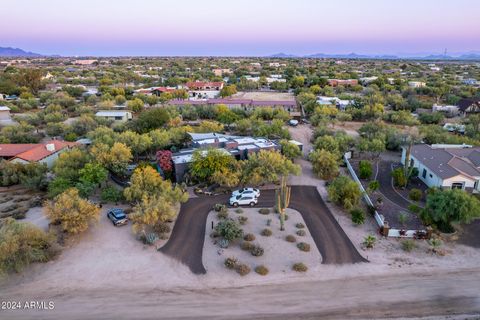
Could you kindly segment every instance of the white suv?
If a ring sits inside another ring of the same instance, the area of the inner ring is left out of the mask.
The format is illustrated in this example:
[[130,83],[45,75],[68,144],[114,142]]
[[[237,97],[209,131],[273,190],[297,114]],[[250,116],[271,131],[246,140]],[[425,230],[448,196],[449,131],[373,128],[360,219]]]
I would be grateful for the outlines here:
[[249,196],[253,196],[252,195],[256,198],[258,198],[260,195],[260,191],[259,189],[251,188],[241,188],[243,189],[236,190],[232,192],[232,197],[235,197],[239,195]]
[[258,200],[254,195],[250,194],[251,195],[235,195],[237,196],[232,195],[232,196],[229,200],[229,204],[232,206],[237,207],[241,205],[248,205],[252,207],[256,205],[258,201]]

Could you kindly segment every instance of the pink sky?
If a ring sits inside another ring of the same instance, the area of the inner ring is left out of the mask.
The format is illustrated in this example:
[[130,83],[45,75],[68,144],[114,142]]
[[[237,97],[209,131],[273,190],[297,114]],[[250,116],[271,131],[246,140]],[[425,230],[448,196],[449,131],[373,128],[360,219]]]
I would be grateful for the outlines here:
[[80,55],[264,55],[280,52],[296,54],[327,53],[339,53],[390,54],[423,52],[440,53],[446,48],[451,52],[480,51],[480,0],[404,0],[400,1],[378,0],[340,0],[332,1],[298,0],[244,0],[235,2],[215,0],[192,1],[115,0],[43,0],[8,0],[1,5],[2,17],[0,21],[0,46],[11,46],[47,54]]

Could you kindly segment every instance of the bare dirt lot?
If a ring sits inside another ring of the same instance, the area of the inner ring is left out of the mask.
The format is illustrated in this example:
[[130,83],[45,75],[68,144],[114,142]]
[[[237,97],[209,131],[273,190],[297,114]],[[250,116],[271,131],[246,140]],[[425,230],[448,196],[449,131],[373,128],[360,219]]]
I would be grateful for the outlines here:
[[239,92],[232,96],[232,98],[239,99],[246,99],[272,101],[294,101],[295,99],[294,95],[292,93],[272,92]]

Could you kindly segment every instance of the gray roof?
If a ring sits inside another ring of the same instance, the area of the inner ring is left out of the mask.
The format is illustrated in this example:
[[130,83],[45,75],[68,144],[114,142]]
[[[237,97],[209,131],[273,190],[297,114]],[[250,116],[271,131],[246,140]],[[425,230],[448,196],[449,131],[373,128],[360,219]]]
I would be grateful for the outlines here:
[[478,164],[480,161],[480,148],[466,148],[462,149],[458,148],[432,148],[431,146],[424,144],[412,146],[411,155],[432,171],[438,176],[443,179],[447,179],[456,176],[460,174],[477,177],[480,176],[480,169]]

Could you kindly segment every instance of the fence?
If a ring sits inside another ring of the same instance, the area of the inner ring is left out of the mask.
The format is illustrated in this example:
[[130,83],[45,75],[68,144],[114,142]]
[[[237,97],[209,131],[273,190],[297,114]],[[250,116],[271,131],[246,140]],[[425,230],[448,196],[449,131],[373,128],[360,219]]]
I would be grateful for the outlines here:
[[[351,157],[351,152],[344,153],[344,160],[346,164],[350,174],[355,182],[357,183],[363,195],[364,199],[368,206],[374,207],[373,203],[367,193],[361,182],[355,172],[349,161]],[[388,237],[407,237],[411,238],[416,236],[419,232],[426,233],[426,230],[410,230],[388,229]],[[376,209],[374,212],[374,217],[377,224],[380,228],[384,227],[385,223],[385,219],[383,215],[379,214]]]

